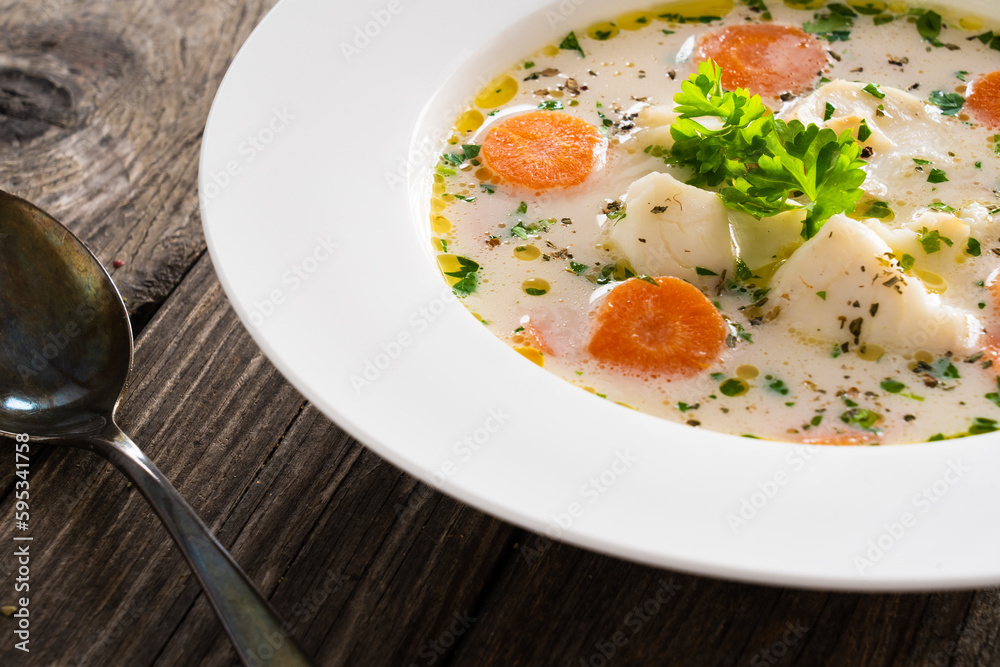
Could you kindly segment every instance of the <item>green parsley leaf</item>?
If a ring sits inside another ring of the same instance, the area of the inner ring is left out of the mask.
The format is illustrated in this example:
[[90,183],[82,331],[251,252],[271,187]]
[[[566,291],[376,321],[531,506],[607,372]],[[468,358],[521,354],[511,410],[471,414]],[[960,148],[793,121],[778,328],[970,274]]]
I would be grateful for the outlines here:
[[840,419],[845,423],[852,426],[875,433],[879,433],[878,429],[875,428],[875,424],[881,420],[881,415],[863,408],[853,408],[840,415]]
[[818,297],[825,301],[827,295],[826,291],[819,291],[815,293]]
[[[861,147],[847,129],[839,136],[831,129],[774,119],[757,95],[752,96],[745,90],[724,93],[721,84],[721,69],[710,59],[699,64],[698,72],[690,76],[674,99],[679,117],[670,127],[674,143],[670,150],[669,163],[693,168],[694,174],[686,183],[699,187],[721,187],[719,196],[728,208],[748,213],[759,219],[789,210],[803,209],[807,212],[803,225],[803,238],[811,238],[831,215],[851,211],[862,195],[860,188],[865,176],[860,158]],[[705,117],[719,118],[725,123],[721,129],[710,130],[698,121]],[[809,199],[807,204],[789,200],[794,196]]]
[[967,71],[961,70],[955,72],[955,76],[960,80],[964,82],[966,81],[966,76],[970,73]]
[[895,16],[891,15],[879,15],[873,17],[873,22],[876,26],[885,24],[891,22],[895,20]]
[[560,110],[564,108],[562,102],[557,99],[552,99],[550,100],[546,100],[537,105],[537,109],[544,110]]
[[893,379],[886,379],[880,383],[880,387],[885,391],[892,394],[899,394],[906,387],[903,383]]
[[939,230],[935,230],[929,231],[927,227],[923,227],[918,234],[918,239],[926,254],[931,254],[940,251],[942,242],[950,247],[954,244],[950,238],[941,236]]
[[866,216],[882,219],[894,214],[887,201],[874,201],[869,204],[868,210],[864,212]]
[[935,168],[933,168],[927,178],[927,182],[932,183],[938,183],[945,182],[949,181],[945,171]]
[[877,83],[868,83],[862,90],[867,93],[879,99],[885,99],[885,94]]
[[709,269],[702,267],[695,267],[697,275],[704,276],[717,276],[717,273]]
[[476,196],[468,196],[456,194],[451,194],[452,197],[459,200],[470,203],[474,203],[476,200]]
[[569,265],[572,272],[579,276],[584,274],[587,270],[589,268],[588,265],[580,263],[574,261],[570,261]]
[[942,16],[933,11],[925,11],[917,21],[917,29],[922,38],[935,46],[941,46],[941,43],[937,39],[941,32],[942,28]]
[[476,158],[479,154],[481,149],[481,145],[462,145],[464,160],[470,160]]
[[933,202],[927,205],[931,209],[943,212],[952,213],[957,210],[952,207],[942,202]]
[[866,119],[862,119],[858,129],[858,141],[865,142],[871,136],[872,132],[867,124]]
[[515,212],[517,214],[523,214],[527,213],[527,206],[526,202],[522,201],[518,207]]
[[452,286],[452,290],[459,295],[466,296],[476,291],[478,283],[478,273],[480,266],[477,262],[469,258],[461,256],[455,256],[461,268],[452,272],[445,272],[446,276],[453,277],[461,279]]
[[913,162],[918,165],[927,165],[934,164],[930,161],[925,159],[916,158],[912,158]]
[[803,23],[803,32],[814,34],[819,38],[830,42],[841,41],[846,41],[850,39],[850,30],[853,26],[852,17],[857,15],[848,9],[849,15],[834,9],[839,5],[832,5],[828,8],[835,11],[828,14],[817,14],[814,21]]
[[997,379],[997,392],[992,392],[985,395],[985,398],[991,401],[1000,408],[1000,376]]
[[836,109],[834,105],[829,102],[826,102],[825,105],[824,117],[824,121],[827,121],[831,119]]
[[1000,430],[1000,426],[996,420],[979,417],[976,417],[970,427],[968,433],[971,435],[975,435],[993,432]]
[[981,255],[981,245],[979,241],[973,237],[969,237],[967,244],[966,252],[971,256],[977,257]]
[[901,267],[904,271],[908,271],[913,268],[915,262],[915,258],[911,255],[905,253],[900,257],[899,262]]
[[735,378],[731,378],[724,381],[720,386],[720,390],[725,396],[732,397],[738,396],[744,394],[749,390],[749,386],[745,381]]
[[541,296],[546,294],[548,290],[544,289],[536,288],[532,287],[528,287],[524,290],[526,294],[533,296]]
[[559,49],[576,51],[579,53],[581,58],[585,57],[585,53],[580,46],[577,38],[574,32],[570,32],[562,41],[559,45]]
[[932,92],[929,98],[930,103],[940,108],[943,115],[956,116],[964,105],[965,99],[960,93],[948,92],[937,90]]

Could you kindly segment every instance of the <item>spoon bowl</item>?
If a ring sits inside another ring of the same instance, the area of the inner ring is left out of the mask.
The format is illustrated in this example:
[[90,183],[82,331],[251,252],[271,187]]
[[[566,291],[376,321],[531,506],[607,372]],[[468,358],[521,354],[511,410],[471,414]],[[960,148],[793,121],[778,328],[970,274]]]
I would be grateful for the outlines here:
[[0,190],[0,320],[3,324],[3,335],[0,339],[0,426],[4,431],[30,434],[37,439],[98,432],[106,426],[126,386],[132,362],[132,337],[129,317],[117,289],[102,265],[67,228],[29,203]]
[[160,471],[115,424],[115,413],[127,385],[133,360],[133,339],[127,310],[113,280],[95,256],[67,228],[36,206],[0,190],[0,435],[90,449],[109,460],[129,477],[154,508],[189,563],[245,665],[300,666],[312,664],[288,634],[274,610]]

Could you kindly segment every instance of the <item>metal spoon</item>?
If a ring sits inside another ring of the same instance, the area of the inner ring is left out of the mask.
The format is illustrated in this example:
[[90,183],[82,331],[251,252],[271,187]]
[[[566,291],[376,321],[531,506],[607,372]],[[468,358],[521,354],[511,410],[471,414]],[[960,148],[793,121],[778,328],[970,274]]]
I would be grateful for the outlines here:
[[165,477],[115,423],[114,415],[130,376],[134,346],[129,318],[120,294],[102,264],[65,226],[27,201],[0,190],[0,435],[12,437],[26,433],[30,440],[85,448],[96,452],[118,467],[148,500],[187,559],[245,665],[300,666],[312,664],[288,634],[274,610]]

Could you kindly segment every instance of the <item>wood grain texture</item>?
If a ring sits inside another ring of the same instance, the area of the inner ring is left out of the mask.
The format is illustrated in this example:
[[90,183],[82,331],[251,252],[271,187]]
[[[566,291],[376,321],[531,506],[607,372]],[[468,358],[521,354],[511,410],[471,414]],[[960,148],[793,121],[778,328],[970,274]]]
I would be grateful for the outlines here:
[[[182,0],[140,1],[0,0],[0,187],[34,200],[74,228],[106,262],[125,260],[115,275],[140,330],[133,381],[120,414],[121,425],[165,472],[288,622],[288,629],[322,665],[504,665],[928,665],[1000,665],[1000,593],[997,589],[929,594],[881,595],[826,593],[731,583],[637,565],[549,541],[486,516],[430,489],[377,458],[321,415],[276,372],[235,318],[215,278],[199,226],[196,177],[200,138],[212,97],[230,60],[274,0]],[[142,499],[117,471],[89,452],[35,447],[32,464],[32,653],[13,650],[13,618],[0,616],[0,665],[232,665],[236,657],[181,556]],[[11,547],[0,548],[0,606],[13,603],[16,566]],[[13,466],[0,464],[0,518],[13,516]],[[13,523],[0,519],[0,544],[12,545]]]
[[75,230],[109,268],[116,258],[126,263],[113,274],[139,325],[147,320],[204,250],[197,202],[197,168],[201,137],[212,99],[230,62],[249,33],[276,1],[197,0],[143,1],[4,0],[0,2],[0,160],[0,187],[37,203]]

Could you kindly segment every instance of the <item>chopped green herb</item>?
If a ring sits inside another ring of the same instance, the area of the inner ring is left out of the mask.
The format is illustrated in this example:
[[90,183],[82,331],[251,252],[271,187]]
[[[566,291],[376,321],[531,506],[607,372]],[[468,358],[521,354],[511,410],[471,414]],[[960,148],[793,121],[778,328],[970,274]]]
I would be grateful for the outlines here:
[[997,379],[997,392],[992,392],[985,395],[986,399],[991,401],[1000,408],[1000,376]]
[[942,202],[933,202],[929,204],[928,203],[928,207],[935,210],[943,212],[952,213],[956,211],[954,208]]
[[551,100],[546,100],[537,105],[537,108],[541,110],[560,110],[564,108],[561,101],[557,99],[549,99]]
[[702,276],[717,276],[717,273],[709,269],[702,267],[696,267],[696,274]]
[[825,301],[827,295],[826,291],[819,291],[815,293],[818,297]]
[[885,24],[891,22],[895,20],[895,16],[889,15],[879,15],[873,17],[873,22],[876,26]]
[[865,142],[871,136],[872,132],[867,124],[866,119],[862,119],[858,129],[858,140],[861,142]]
[[838,358],[843,353],[840,345],[834,345],[834,346],[831,352],[831,357],[834,358]]
[[574,32],[570,32],[562,41],[559,45],[559,48],[565,50],[577,51],[580,55],[581,58],[585,57],[585,53],[580,46],[577,38]]
[[930,103],[940,108],[943,115],[956,116],[963,107],[965,102],[965,98],[961,94],[952,92],[951,93],[938,90],[932,92],[929,98]]
[[544,289],[536,288],[532,287],[528,287],[524,290],[526,294],[533,296],[541,296],[546,294],[548,290]]
[[882,418],[879,414],[863,408],[853,408],[840,415],[840,420],[849,425],[853,426],[875,433],[879,432],[874,425]]
[[470,160],[476,158],[479,154],[481,149],[481,145],[462,145],[464,160]]
[[912,256],[904,253],[899,260],[900,265],[903,270],[908,271],[913,268],[916,259]]
[[694,17],[673,13],[662,13],[658,15],[658,17],[670,23],[700,23],[705,24],[720,20],[721,20],[721,16],[707,15]]
[[882,219],[887,217],[893,214],[893,212],[889,206],[888,202],[882,201],[874,201],[869,204],[869,208],[865,213],[866,216]]
[[468,196],[456,194],[450,194],[454,198],[465,202],[472,203],[476,201],[476,196]]
[[961,70],[955,72],[955,76],[960,80],[964,82],[966,81],[966,76],[970,73],[967,71]]
[[973,237],[969,237],[967,244],[966,252],[970,255],[977,257],[981,255],[981,245],[979,241]]
[[482,191],[488,194],[494,194],[496,191],[496,186],[492,184],[488,183],[480,183],[480,187]]
[[916,158],[912,158],[913,162],[918,165],[927,165],[932,164],[932,162],[928,160],[924,159]]
[[732,397],[741,395],[747,392],[750,386],[745,381],[735,378],[731,378],[724,381],[720,386],[720,390],[725,396]]
[[716,381],[720,381],[726,379],[726,375],[724,373],[719,372],[710,374],[711,378]]
[[803,23],[803,32],[814,34],[819,38],[830,42],[841,41],[848,41],[850,37],[850,30],[853,26],[852,16],[857,16],[852,11],[849,16],[835,10],[836,5],[832,5],[828,8],[834,10],[829,14],[817,14],[814,21]]
[[527,211],[527,206],[526,202],[522,201],[518,207],[515,212],[517,214],[525,214]]
[[827,121],[831,119],[836,109],[832,103],[826,101],[825,106],[824,117],[824,121]]
[[942,28],[942,17],[936,12],[930,10],[923,13],[917,21],[917,29],[922,38],[935,46],[942,46],[941,42],[937,39],[941,32]]
[[459,269],[452,272],[445,272],[446,276],[454,277],[460,279],[452,286],[452,290],[459,295],[466,296],[476,291],[478,283],[478,272],[480,265],[472,259],[465,257],[455,255],[456,258],[459,263]]
[[926,253],[931,254],[940,251],[942,242],[949,247],[953,246],[953,241],[947,237],[941,236],[939,230],[933,230],[929,231],[927,227],[923,227],[918,235],[919,242]]
[[881,388],[885,391],[892,394],[899,394],[906,387],[903,383],[893,379],[886,379],[880,383]]
[[569,265],[571,270],[577,275],[583,275],[587,270],[589,268],[588,265],[580,263],[574,261],[570,261]]
[[789,394],[790,390],[786,384],[781,380],[776,378],[768,384],[768,388],[773,391],[779,394],[784,396]]
[[530,69],[534,67],[535,65],[536,64],[532,61],[527,61],[523,64],[525,69]]
[[979,417],[976,417],[969,429],[968,433],[972,435],[988,433],[997,431],[1000,427],[996,420]]
[[945,171],[935,168],[933,168],[927,178],[927,182],[932,183],[940,183],[949,181]]
[[678,402],[677,406],[680,412],[686,412],[689,410],[697,409],[700,404],[690,405],[684,402]]
[[867,93],[879,99],[885,99],[885,94],[877,83],[868,83],[862,90]]
[[643,281],[653,285],[659,287],[659,285],[653,277],[643,274],[639,274],[636,278]]

